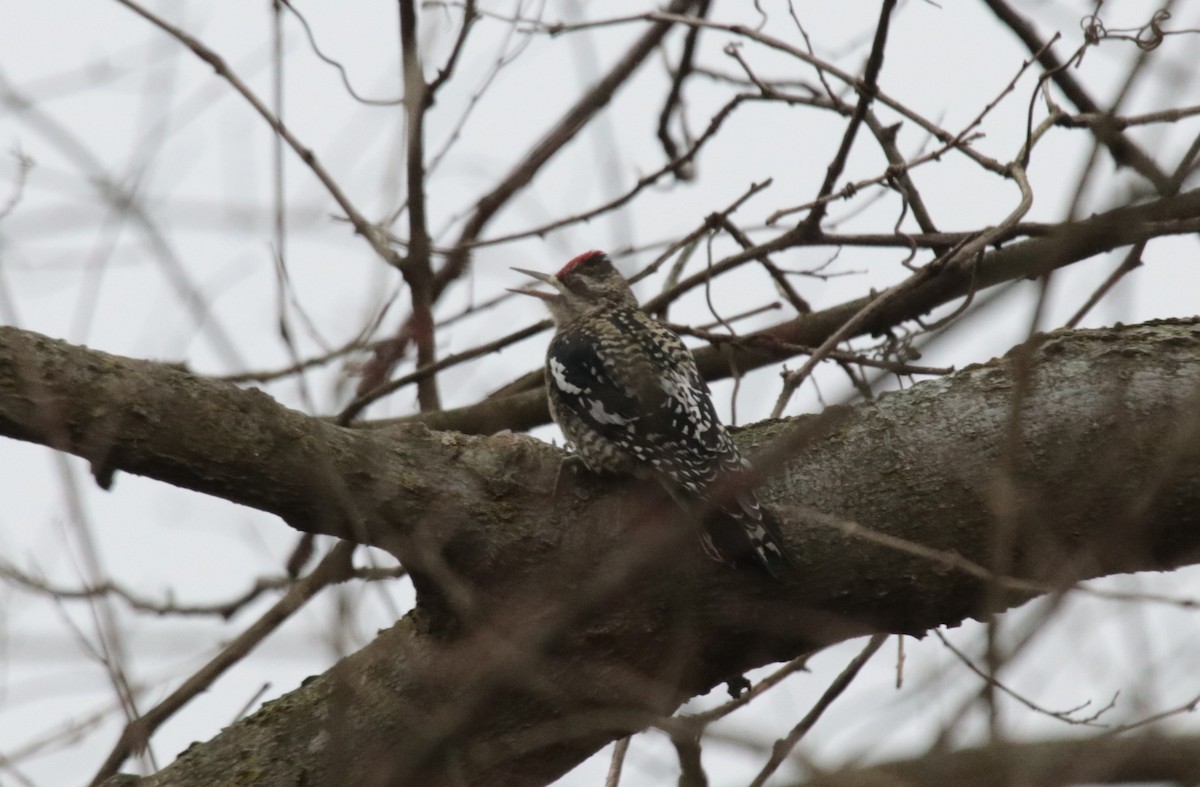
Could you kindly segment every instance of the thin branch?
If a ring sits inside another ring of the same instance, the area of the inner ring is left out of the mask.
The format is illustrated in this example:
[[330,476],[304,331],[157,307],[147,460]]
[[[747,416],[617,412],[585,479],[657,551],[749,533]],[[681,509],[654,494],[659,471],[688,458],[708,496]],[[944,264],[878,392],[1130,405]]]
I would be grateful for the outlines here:
[[451,52],[442,68],[438,70],[437,76],[428,83],[426,90],[426,101],[431,105],[440,89],[451,77],[463,50],[468,36],[475,22],[480,16],[476,8],[476,0],[466,0],[463,7],[463,20]]
[[[675,24],[674,19],[656,20],[604,77],[576,101],[555,125],[492,190],[477,202],[445,264],[436,272],[433,291],[435,298],[453,281],[462,275],[469,261],[469,250],[493,216],[518,192],[526,186],[548,161],[566,145],[608,103],[619,88],[625,85],[632,74],[654,50]],[[693,6],[696,0],[672,0],[669,10],[671,14],[681,14]]]
[[711,330],[721,325],[722,323],[733,324],[742,320],[765,313],[765,312],[779,310],[783,305],[778,301],[773,302],[749,309],[729,316],[721,321],[716,321],[700,325],[694,330]]
[[[1099,116],[1104,114],[1099,107],[1076,80],[1074,76],[1040,38],[1031,23],[1017,12],[1004,0],[984,0],[985,3],[1002,22],[1007,25],[1036,57],[1068,99],[1080,112]],[[1167,193],[1169,189],[1169,178],[1146,153],[1117,129],[1109,125],[1096,125],[1092,126],[1098,140],[1108,148],[1117,164],[1129,166],[1151,182],[1160,193]]]
[[615,742],[609,768],[605,780],[604,787],[619,787],[620,780],[631,739],[631,736],[626,736]]
[[[431,248],[426,212],[424,146],[424,122],[427,92],[418,45],[417,14],[414,0],[400,0],[399,7],[403,78],[405,87],[406,134],[406,171],[409,226],[408,251],[399,268],[411,292],[412,313],[407,323],[409,333],[417,346],[417,367],[430,367],[436,360],[435,330],[432,311],[434,299]],[[422,412],[441,410],[436,374],[431,372],[417,381],[418,401]]]
[[900,152],[896,143],[899,124],[884,126],[872,111],[868,111],[864,119],[889,163],[889,171],[893,172],[893,186],[900,194],[912,210],[914,218],[923,232],[931,234],[939,232],[921,195],[911,177],[907,161]]
[[249,383],[263,383],[291,376],[315,367],[319,367],[359,350],[371,349],[372,344],[363,344],[358,336],[347,343],[320,355],[300,360],[282,368],[242,372],[225,375],[212,375],[210,379],[238,384]]
[[354,420],[367,406],[405,386],[422,380],[446,368],[495,352],[549,328],[551,324],[549,320],[543,320],[492,341],[458,353],[446,356],[440,360],[419,368],[408,374],[382,384],[358,396],[339,413],[336,419],[339,424],[347,424]]
[[[848,536],[929,561],[1011,592],[1028,596],[1062,594],[1066,588],[1061,585],[1001,575],[992,570],[957,553],[938,549],[864,527],[855,522],[810,511],[807,516],[813,524],[836,529]],[[1183,609],[1200,609],[1200,599],[1150,593],[1115,591],[1076,583],[1072,588],[1087,595],[1114,601],[1131,602],[1158,603]]]
[[1135,729],[1153,724],[1167,718],[1188,713],[1194,713],[1200,705],[1200,695],[1196,695],[1189,700],[1172,708],[1153,714],[1134,722],[1113,728],[1108,734],[1114,736]]
[[[671,136],[669,126],[672,114],[676,112],[682,113],[681,97],[683,84],[691,74],[694,66],[696,46],[701,28],[693,27],[687,33],[678,66],[674,72],[669,90],[658,120],[657,136],[669,162],[679,161],[678,148]],[[685,176],[691,169],[680,163],[673,169],[673,173],[679,180],[689,180],[691,176]],[[695,16],[702,18],[707,16],[711,4],[709,0],[700,0]]]
[[395,106],[403,103],[404,98],[380,99],[368,98],[358,93],[353,86],[345,68],[340,62],[323,52],[318,44],[314,33],[305,16],[291,4],[290,0],[278,0],[285,7],[296,17],[305,33],[311,49],[318,59],[337,70],[344,87],[349,95],[357,102],[370,106]]
[[227,645],[218,654],[167,697],[140,717],[127,724],[115,746],[92,780],[91,787],[97,787],[116,772],[130,755],[142,750],[157,729],[198,694],[208,689],[215,680],[240,660],[323,588],[350,579],[351,559],[357,544],[340,540],[311,573],[291,587],[286,595],[281,599],[257,621]]
[[502,244],[533,237],[541,237],[553,231],[578,223],[584,223],[627,204],[647,188],[654,185],[668,175],[677,174],[681,167],[692,162],[708,141],[712,139],[735,110],[744,102],[762,100],[760,96],[752,94],[740,94],[733,97],[714,114],[705,130],[689,147],[683,154],[650,173],[639,178],[636,183],[619,196],[592,208],[530,228],[464,243],[463,248],[474,249]]
[[803,223],[802,235],[807,236],[816,233],[827,211],[827,203],[818,201],[831,194],[844,169],[859,128],[878,90],[878,77],[882,67],[890,20],[897,0],[883,0],[875,36],[860,86],[857,86],[859,98],[855,111],[850,120],[834,158],[827,168],[826,175],[818,194],[818,200]]
[[10,214],[19,203],[24,192],[28,174],[34,164],[33,159],[17,150],[12,155],[18,167],[11,191],[8,197],[0,207],[0,221]]
[[1001,224],[981,233],[978,237],[932,262],[904,281],[871,299],[857,312],[828,337],[799,369],[786,376],[783,388],[772,411],[772,417],[779,417],[798,386],[811,372],[820,361],[840,343],[856,334],[860,328],[891,303],[911,292],[938,274],[941,269],[971,260],[994,242],[994,238],[1005,231],[1004,227],[1013,225],[1024,216],[1032,205],[1032,193],[1023,171],[1018,165],[1012,164],[1009,169],[1020,190],[1021,197],[1018,204]]
[[[811,355],[816,352],[815,348],[773,341],[767,337],[743,336],[734,336],[672,323],[667,324],[678,335],[694,336],[714,344],[729,344],[745,348],[764,347],[786,350],[793,353]],[[908,364],[900,361],[892,361],[885,358],[874,358],[858,353],[833,350],[826,353],[825,357],[840,363],[857,365],[880,369],[898,375],[927,375],[940,376],[953,373],[955,367],[933,367]]]
[[[849,73],[786,42],[742,25],[722,23],[667,13],[645,14],[645,18],[722,30],[752,40],[801,60],[822,72],[833,76],[840,81],[860,92],[865,88],[862,81]],[[922,116],[881,90],[876,90],[873,98],[924,129],[944,144],[954,142],[954,135]],[[984,168],[997,174],[1004,174],[1004,165],[969,146],[960,144],[953,148]]]
[[1148,241],[1141,241],[1133,246],[1126,254],[1119,265],[1113,270],[1101,285],[1094,290],[1087,299],[1065,324],[1066,327],[1077,327],[1082,320],[1087,314],[1124,276],[1142,266],[1142,258]]
[[1005,685],[992,675],[982,669],[949,641],[941,631],[935,629],[934,633],[946,648],[951,651],[960,662],[988,684],[1033,711],[1072,725],[1086,726],[1103,728],[1108,726],[1097,721],[1101,715],[1115,707],[1117,695],[1087,718],[1079,719],[1074,717],[1079,711],[1091,705],[1091,699],[1080,705],[1063,711],[1054,711],[1043,707]]
[[888,638],[889,634],[876,634],[871,637],[865,647],[846,667],[829,686],[809,712],[786,736],[775,743],[771,756],[749,787],[761,787],[782,763],[807,732],[811,729],[827,709],[849,686],[866,663]]
[[1083,128],[1094,129],[1100,126],[1121,130],[1136,126],[1164,123],[1171,124],[1183,119],[1200,115],[1200,105],[1191,106],[1146,113],[1140,115],[1122,116],[1115,116],[1102,113],[1084,112],[1076,114],[1065,114],[1057,118],[1056,125],[1068,128]]
[[794,673],[805,670],[811,654],[806,654],[790,661],[737,697],[728,701],[717,707],[704,712],[682,717],[693,723],[705,725],[730,715],[734,711],[746,705],[772,688]]
[[[37,578],[0,559],[0,576],[26,590],[61,600],[82,600],[108,595],[119,597],[133,609],[161,616],[217,616],[229,620],[242,609],[267,592],[288,589],[298,581],[290,576],[260,577],[244,592],[226,601],[201,604],[186,604],[178,602],[169,597],[165,600],[155,600],[110,580],[80,588],[59,587]],[[403,577],[407,573],[403,567],[384,568],[356,567],[351,571],[351,578],[367,581],[379,581]]]
[[[938,162],[947,151],[969,143],[979,135],[972,136],[956,136],[936,149],[920,155],[898,166],[890,166],[878,175],[847,183],[837,191],[798,205],[780,209],[771,214],[766,221],[768,226],[776,223],[783,217],[806,210],[811,210],[820,205],[851,198],[869,186],[886,185],[899,176],[906,175],[915,168],[933,162]],[[805,236],[796,231],[797,238],[810,238],[816,241],[822,234]]]
[[[778,266],[774,264],[767,254],[764,253],[756,257],[774,281],[780,292],[792,305],[798,313],[810,313],[812,309],[808,302],[797,293]],[[727,215],[714,214],[714,220],[717,225],[726,232],[744,249],[749,249],[755,246],[752,240],[734,224]]]
[[244,98],[247,102],[288,145],[317,178],[346,215],[358,234],[365,239],[380,258],[393,267],[400,268],[401,261],[398,254],[387,245],[382,235],[355,207],[329,172],[320,163],[313,151],[305,147],[300,141],[267,107],[262,101],[230,68],[222,58],[189,33],[171,24],[133,0],[115,0],[180,42],[208,65],[238,93]]
[[[826,194],[809,203],[777,211],[769,217],[767,223],[772,224],[784,216],[815,207],[823,201],[827,203],[835,198],[848,198],[867,186],[886,182],[896,187],[905,198],[910,201],[919,224],[927,232],[934,232],[934,227],[909,175],[911,170],[929,161],[939,161],[943,153],[968,144],[982,132],[973,133],[1004,98],[1014,91],[1018,82],[1034,60],[1024,61],[1005,87],[964,127],[938,149],[907,161],[899,153],[893,144],[897,126],[882,127],[869,111],[864,118],[880,143],[889,162],[889,167],[882,176],[847,184],[836,194]],[[831,107],[845,113],[849,110],[840,99],[830,96]],[[1027,139],[1024,156],[1032,147],[1032,140]],[[1007,170],[1001,169],[996,172],[1009,178]],[[1057,39],[1056,35],[1045,47],[1051,46]],[[1017,158],[1025,166],[1022,156]],[[782,95],[773,90],[774,95]]]

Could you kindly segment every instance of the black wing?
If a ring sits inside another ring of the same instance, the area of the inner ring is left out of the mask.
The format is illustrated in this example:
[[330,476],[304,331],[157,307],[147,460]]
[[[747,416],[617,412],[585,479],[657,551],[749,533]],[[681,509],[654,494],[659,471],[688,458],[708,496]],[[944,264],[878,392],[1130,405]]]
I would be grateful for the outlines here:
[[581,332],[559,332],[552,341],[547,356],[546,374],[548,391],[559,411],[570,413],[589,430],[617,443],[623,443],[641,418],[642,406],[635,393],[618,383],[605,360],[599,337]]
[[740,468],[741,459],[717,415],[707,386],[699,375],[690,352],[675,335],[637,310],[616,309],[606,315],[607,330],[560,331],[551,343],[547,359],[547,385],[559,412],[569,412],[579,423],[579,428],[616,444],[634,460],[695,494],[704,491],[721,472]]

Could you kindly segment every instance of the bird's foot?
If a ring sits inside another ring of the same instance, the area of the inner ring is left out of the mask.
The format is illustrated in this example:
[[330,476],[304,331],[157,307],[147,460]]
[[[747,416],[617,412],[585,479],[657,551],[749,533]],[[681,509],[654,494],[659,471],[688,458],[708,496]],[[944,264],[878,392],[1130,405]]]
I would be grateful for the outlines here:
[[574,468],[572,472],[578,472],[580,467],[586,468],[586,465],[578,454],[573,453],[569,453],[561,460],[556,474],[551,497],[557,500],[560,482],[564,468],[570,465]]

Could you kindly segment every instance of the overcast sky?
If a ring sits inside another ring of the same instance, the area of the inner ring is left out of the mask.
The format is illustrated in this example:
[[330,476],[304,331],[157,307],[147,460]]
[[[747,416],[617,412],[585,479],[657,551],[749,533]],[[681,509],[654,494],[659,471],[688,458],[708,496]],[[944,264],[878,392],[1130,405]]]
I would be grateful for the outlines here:
[[[403,287],[347,224],[327,192],[289,150],[283,153],[286,239],[280,250],[273,224],[274,138],[265,123],[210,67],[116,1],[7,1],[0,16],[0,204],[16,200],[0,223],[0,321],[121,355],[184,363],[199,373],[218,375],[288,366],[292,356],[278,329],[281,303],[301,357],[340,346],[357,336]],[[0,440],[0,557],[67,588],[85,583],[91,553],[102,573],[151,598],[198,602],[233,598],[259,576],[278,575],[296,534],[266,514],[123,474],[109,493],[98,490],[83,462],[11,440]],[[763,231],[773,210],[813,199],[846,124],[831,114],[764,104],[739,111],[698,160],[695,182],[653,186],[628,209],[546,235],[478,249],[472,272],[438,306],[443,319],[523,282],[510,265],[550,270],[586,248],[611,249],[625,272],[637,271],[672,241],[767,177],[773,185],[737,213],[739,225]],[[465,213],[645,29],[645,22],[616,24],[550,37],[489,17],[482,20],[427,121],[430,222],[437,246],[453,243]],[[403,125],[394,2],[320,3],[297,1],[319,46],[371,106],[348,95],[339,70],[317,57],[297,17],[284,14],[284,118],[366,216],[381,221],[404,204]],[[1195,612],[1075,596],[1007,672],[1006,679],[1056,710],[1122,696],[1112,718],[1124,722],[1200,694]],[[0,756],[113,706],[112,684],[89,651],[96,639],[94,609],[78,601],[56,604],[0,584]],[[909,2],[894,16],[880,88],[945,128],[961,130],[1015,77],[1029,53],[978,1]],[[163,767],[193,740],[207,740],[246,707],[282,694],[364,643],[412,604],[408,584],[346,587],[319,599],[154,736],[154,762]],[[823,765],[921,750],[969,700],[979,683],[937,640],[907,641],[903,688],[896,689],[896,648],[890,643],[806,740],[799,753]],[[485,231],[485,239],[522,231],[601,204],[665,162],[653,130],[668,81],[664,57],[653,57],[630,84]],[[267,607],[273,598],[259,601],[228,622],[133,615],[120,601],[112,604],[144,708],[161,698]],[[760,766],[772,740],[793,724],[862,644],[853,641],[816,656],[811,668],[721,727],[704,760],[714,785],[743,784]],[[149,6],[217,51],[256,93],[272,103],[271,3],[168,1]],[[1195,237],[1155,241],[1142,267],[1086,318],[1085,327],[1196,314],[1200,291]],[[951,152],[913,175],[943,231],[978,229],[1002,221],[1020,200],[1016,187]],[[959,367],[1000,354],[1029,334],[1037,286],[1025,282],[962,330],[929,348],[921,363]],[[817,55],[859,73],[873,33],[878,3],[813,0],[795,5]],[[1062,221],[1090,148],[1079,131],[1053,130],[1038,143],[1028,171],[1035,198],[1027,221]],[[1167,37],[1124,105],[1125,114],[1200,104],[1194,76],[1196,36]],[[906,276],[900,253],[845,248],[831,265],[832,279],[797,278],[796,287],[818,309],[894,284]],[[443,404],[465,405],[541,364],[545,333],[442,375]],[[76,784],[91,777],[120,732],[120,718],[111,713],[80,742],[20,761],[18,772],[38,785]],[[324,416],[352,398],[353,370],[338,362],[263,388],[288,405]],[[987,118],[975,148],[1003,162],[1015,159],[1022,141],[1037,72],[1029,71]],[[447,355],[543,318],[538,303],[515,298],[439,333],[438,353]],[[1060,326],[1120,259],[1117,252],[1057,274],[1038,327]],[[571,22],[649,11],[650,2],[483,2],[488,12]],[[1130,42],[1108,41],[1087,53],[1075,75],[1107,107],[1139,50]],[[1080,45],[1087,2],[1014,2],[1065,57]],[[898,202],[869,191],[830,209],[839,232],[891,232]],[[651,732],[633,744],[626,777],[633,786],[673,780],[677,759],[665,740]],[[743,23],[803,46],[785,3],[763,1],[764,21],[748,3],[715,2],[712,19]],[[1078,216],[1126,202],[1145,185],[1103,156]],[[431,77],[451,50],[460,10],[433,5],[422,11],[422,47]],[[709,293],[719,313],[730,315],[776,298],[766,277],[749,274]],[[777,367],[750,374],[737,393],[738,422],[766,418],[778,391]],[[687,129],[697,136],[731,93],[728,85],[697,78],[685,90]],[[852,395],[838,371],[825,369],[792,400],[788,413],[812,412]],[[1145,148],[1173,165],[1196,133],[1195,122],[1133,131]],[[738,50],[760,75],[813,82],[814,71],[776,52],[744,42]],[[1165,577],[1112,577],[1111,586],[1200,596],[1200,572],[1186,569]],[[734,37],[715,31],[702,36],[701,64],[740,74],[725,46]],[[1103,19],[1110,29],[1144,24],[1152,3],[1106,2]],[[1012,710],[1009,731],[1017,737],[1069,732],[1059,721]],[[864,135],[843,179],[873,178],[885,163]],[[416,392],[408,388],[367,411],[374,419],[413,412]],[[789,269],[814,268],[833,256],[828,248],[805,248],[779,255]],[[702,292],[672,311],[674,321],[699,324],[712,320]],[[606,751],[562,780],[563,785],[602,784]],[[969,710],[950,738],[955,744],[981,740],[985,717]],[[898,143],[908,157],[932,147],[925,132],[905,122]],[[1177,2],[1171,29],[1200,28],[1196,6]],[[978,656],[978,625],[947,632],[953,641]],[[731,382],[713,386],[723,417],[733,419]],[[404,296],[382,316],[381,336],[404,319]],[[783,319],[778,309],[738,323],[746,331]],[[1016,633],[1040,612],[1029,607],[1004,619]],[[643,298],[661,288],[665,271],[637,288]],[[115,208],[116,193],[134,196],[135,211]],[[287,287],[281,289],[276,258],[286,260]],[[546,440],[562,438],[548,425],[533,432]],[[675,34],[666,49],[676,59],[683,39]]]

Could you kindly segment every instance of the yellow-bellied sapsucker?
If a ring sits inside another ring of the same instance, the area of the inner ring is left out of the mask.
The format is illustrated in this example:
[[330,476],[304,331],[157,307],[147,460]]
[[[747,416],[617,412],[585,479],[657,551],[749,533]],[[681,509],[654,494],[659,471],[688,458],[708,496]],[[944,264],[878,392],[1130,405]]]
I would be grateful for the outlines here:
[[726,479],[749,468],[718,418],[709,391],[688,348],[669,330],[641,310],[629,285],[602,251],[590,251],[572,259],[555,276],[530,270],[514,269],[552,286],[556,292],[517,291],[543,299],[557,328],[547,353],[545,373],[550,412],[581,460],[592,472],[625,474],[659,479],[674,498],[687,506],[692,500],[710,508],[703,520],[702,542],[706,552],[716,560],[735,565],[756,564],[774,578],[788,562],[776,524],[761,506],[751,489],[743,487],[725,501],[710,499],[719,479]]

